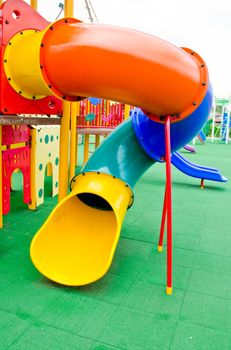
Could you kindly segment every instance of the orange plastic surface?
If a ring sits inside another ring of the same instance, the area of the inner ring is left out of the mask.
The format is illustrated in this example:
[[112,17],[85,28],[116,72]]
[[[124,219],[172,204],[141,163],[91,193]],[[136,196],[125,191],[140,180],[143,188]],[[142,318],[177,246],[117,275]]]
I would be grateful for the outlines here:
[[78,100],[78,97],[91,96],[104,98],[122,102],[137,106],[156,116],[177,115],[182,119],[194,111],[203,100],[208,86],[208,75],[206,66],[199,56],[190,51],[188,52],[154,36],[137,31],[108,25],[79,23],[68,23],[67,19],[52,24],[52,28],[45,33],[41,50],[41,63],[45,68],[43,72],[45,80],[54,92],[63,98],[71,100]]

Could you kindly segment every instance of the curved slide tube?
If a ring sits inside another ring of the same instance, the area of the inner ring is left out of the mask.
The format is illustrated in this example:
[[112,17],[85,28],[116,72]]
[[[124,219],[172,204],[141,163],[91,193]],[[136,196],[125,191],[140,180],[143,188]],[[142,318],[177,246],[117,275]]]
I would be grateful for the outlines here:
[[181,148],[197,134],[207,119],[212,103],[212,91],[209,85],[207,67],[203,60],[194,52],[188,49],[180,49],[169,43],[150,35],[129,29],[98,24],[85,24],[73,19],[64,19],[53,24],[41,32],[28,31],[25,35],[16,34],[11,40],[13,44],[7,47],[5,55],[5,69],[11,78],[10,83],[13,88],[27,98],[41,98],[50,94],[54,94],[66,100],[78,100],[87,96],[110,99],[137,106],[143,109],[133,109],[132,116],[110,135],[91,157],[79,176],[73,179],[71,193],[59,203],[33,239],[31,246],[31,257],[34,264],[41,273],[56,282],[68,285],[81,285],[93,282],[103,276],[109,268],[115,251],[126,210],[133,204],[133,188],[142,174],[156,162],[163,162],[165,153],[164,120],[167,115],[171,115],[171,146],[173,152]]
[[214,181],[221,182],[226,182],[227,178],[222,175],[219,170],[215,168],[211,168],[203,166],[198,165],[190,162],[182,156],[179,152],[176,152],[172,154],[171,161],[174,166],[179,170],[185,174],[189,176],[201,179]]

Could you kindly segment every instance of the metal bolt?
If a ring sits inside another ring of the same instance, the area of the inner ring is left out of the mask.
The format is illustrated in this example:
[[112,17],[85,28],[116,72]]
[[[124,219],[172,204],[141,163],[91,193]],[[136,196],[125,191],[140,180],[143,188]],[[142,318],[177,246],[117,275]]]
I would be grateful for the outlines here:
[[193,102],[193,105],[196,106],[196,102]]
[[205,86],[206,84],[206,82],[202,82],[202,86]]
[[9,24],[9,21],[7,20],[6,19],[5,24]]

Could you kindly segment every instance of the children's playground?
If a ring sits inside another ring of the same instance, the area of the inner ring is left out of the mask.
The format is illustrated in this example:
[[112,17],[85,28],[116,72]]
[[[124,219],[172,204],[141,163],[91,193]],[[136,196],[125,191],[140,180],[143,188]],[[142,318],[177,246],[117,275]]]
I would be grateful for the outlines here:
[[39,13],[37,1],[7,0],[1,2],[1,15],[0,179],[0,349],[19,350],[49,349],[108,350],[168,350],[231,350],[231,256],[230,211],[231,177],[230,154],[231,98],[214,96],[207,65],[201,56],[191,49],[178,47],[157,37],[136,30],[93,22],[94,9],[90,1],[85,1],[91,23],[86,23],[74,18],[74,1],[66,0],[59,4],[60,18],[51,24]]

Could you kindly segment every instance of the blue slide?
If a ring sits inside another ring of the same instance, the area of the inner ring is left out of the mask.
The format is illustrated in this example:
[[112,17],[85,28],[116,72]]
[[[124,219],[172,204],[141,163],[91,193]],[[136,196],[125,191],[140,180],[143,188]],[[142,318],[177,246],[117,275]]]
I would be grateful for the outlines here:
[[172,164],[179,170],[185,174],[192,177],[214,181],[222,182],[226,182],[228,179],[222,175],[218,169],[198,165],[190,162],[186,159],[178,152],[174,152],[172,155],[171,160]]

